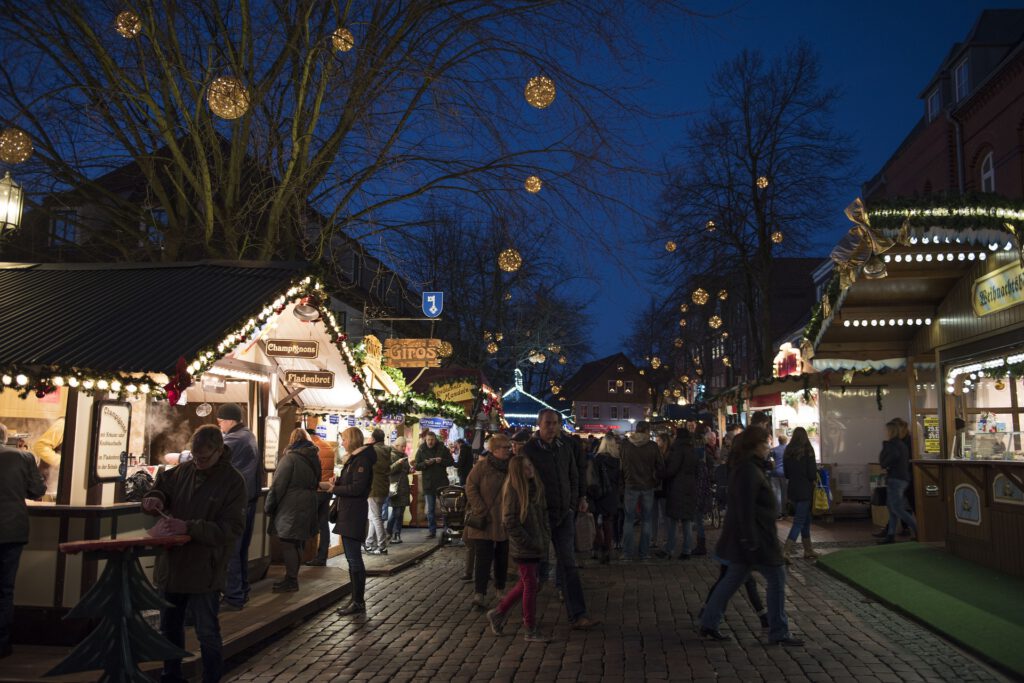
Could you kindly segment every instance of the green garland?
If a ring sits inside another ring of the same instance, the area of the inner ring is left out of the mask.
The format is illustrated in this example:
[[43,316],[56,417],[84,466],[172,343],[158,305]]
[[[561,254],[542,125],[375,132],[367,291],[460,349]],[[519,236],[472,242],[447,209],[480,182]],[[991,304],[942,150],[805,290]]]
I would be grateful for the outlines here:
[[387,398],[381,401],[380,406],[384,414],[393,415],[410,415],[415,414],[441,417],[452,420],[456,424],[463,427],[469,424],[470,420],[461,406],[455,404],[442,401],[431,395],[421,394],[414,391],[406,391],[398,396]]
[[990,229],[1006,232],[1008,236],[1013,236],[1006,228],[1006,223],[1024,223],[1024,202],[989,193],[972,193],[964,195],[946,194],[929,196],[923,199],[902,199],[873,202],[867,208],[868,217],[873,228],[886,232],[898,231],[909,216],[911,228],[938,227],[960,231],[967,230]]
[[[803,339],[813,345],[817,343],[817,338],[825,321],[824,308],[822,302],[818,302],[812,309],[811,317],[803,333]],[[834,313],[838,304],[841,292],[839,273],[834,273],[826,288],[823,297],[823,301],[827,298],[829,305],[829,309]]]

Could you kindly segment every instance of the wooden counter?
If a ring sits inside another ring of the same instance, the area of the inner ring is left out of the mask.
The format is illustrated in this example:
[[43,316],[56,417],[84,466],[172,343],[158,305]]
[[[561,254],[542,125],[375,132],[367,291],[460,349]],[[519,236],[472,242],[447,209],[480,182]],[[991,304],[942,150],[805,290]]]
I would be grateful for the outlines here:
[[915,460],[916,511],[921,528],[919,536],[922,541],[945,541],[948,550],[961,557],[1016,576],[1024,576],[1024,461],[990,460]]

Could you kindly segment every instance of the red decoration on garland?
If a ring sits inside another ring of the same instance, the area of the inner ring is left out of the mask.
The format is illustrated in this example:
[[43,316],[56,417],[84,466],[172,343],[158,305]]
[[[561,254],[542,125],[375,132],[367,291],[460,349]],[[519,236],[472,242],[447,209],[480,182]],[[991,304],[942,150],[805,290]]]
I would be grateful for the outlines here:
[[188,373],[186,361],[183,357],[179,357],[176,366],[175,375],[168,384],[164,386],[168,401],[172,405],[176,405],[184,392],[192,383],[191,375]]
[[342,333],[337,336],[336,342],[340,344],[348,340],[348,336],[346,333]]

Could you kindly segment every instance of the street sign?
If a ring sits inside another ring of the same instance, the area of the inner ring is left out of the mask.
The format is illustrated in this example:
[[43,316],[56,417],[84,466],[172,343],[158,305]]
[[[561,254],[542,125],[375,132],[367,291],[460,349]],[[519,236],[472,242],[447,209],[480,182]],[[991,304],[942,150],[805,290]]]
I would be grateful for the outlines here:
[[443,310],[443,292],[422,292],[422,312],[429,318],[436,318],[440,316]]

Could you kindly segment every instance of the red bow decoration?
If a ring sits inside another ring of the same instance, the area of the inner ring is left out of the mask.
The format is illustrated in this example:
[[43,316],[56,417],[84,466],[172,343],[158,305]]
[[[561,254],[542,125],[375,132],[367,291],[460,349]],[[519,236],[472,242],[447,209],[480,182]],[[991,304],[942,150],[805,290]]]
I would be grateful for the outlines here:
[[168,401],[171,405],[176,405],[187,388],[192,385],[192,379],[187,370],[187,364],[183,357],[180,356],[176,364],[175,374],[169,383],[163,387],[167,395]]

